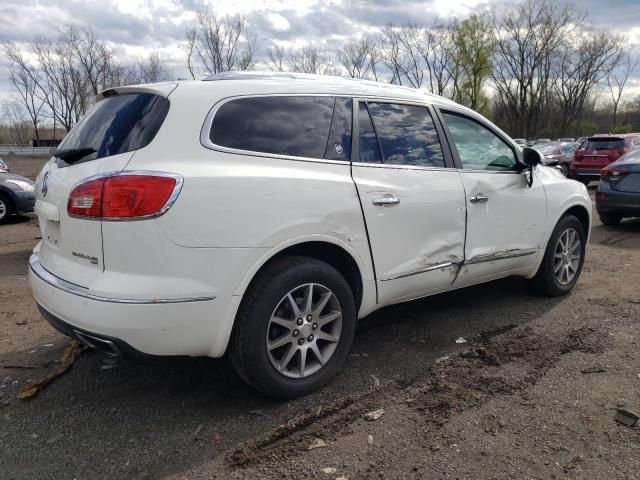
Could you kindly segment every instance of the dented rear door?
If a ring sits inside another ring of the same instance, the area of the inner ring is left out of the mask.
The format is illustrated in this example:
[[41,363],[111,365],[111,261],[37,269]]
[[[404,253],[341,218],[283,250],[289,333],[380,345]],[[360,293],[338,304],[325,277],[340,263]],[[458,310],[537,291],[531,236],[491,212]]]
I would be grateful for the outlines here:
[[368,231],[378,284],[378,302],[391,303],[418,297],[449,288],[464,257],[465,215],[465,195],[458,171],[446,167],[438,136],[427,108],[423,106],[410,106],[372,100],[360,102],[355,123],[358,133],[358,147],[355,151],[352,174],[358,190]]

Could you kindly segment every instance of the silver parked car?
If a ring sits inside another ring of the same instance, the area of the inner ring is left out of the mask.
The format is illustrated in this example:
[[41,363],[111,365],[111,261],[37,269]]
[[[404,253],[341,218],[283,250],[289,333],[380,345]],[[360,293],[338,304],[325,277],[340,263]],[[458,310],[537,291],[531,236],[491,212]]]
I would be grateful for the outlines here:
[[33,211],[35,202],[34,186],[34,182],[27,178],[20,176],[7,173],[0,173],[0,225],[6,223],[12,214],[29,212]]

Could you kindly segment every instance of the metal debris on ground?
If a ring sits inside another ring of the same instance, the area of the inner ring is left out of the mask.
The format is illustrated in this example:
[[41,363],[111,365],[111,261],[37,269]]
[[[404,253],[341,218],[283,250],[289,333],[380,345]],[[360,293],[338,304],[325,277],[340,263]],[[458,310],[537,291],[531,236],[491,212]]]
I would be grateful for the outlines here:
[[312,450],[320,448],[324,448],[328,446],[327,445],[326,443],[323,439],[319,438],[315,438],[311,444],[307,447],[307,450]]
[[365,419],[369,421],[373,421],[379,419],[385,412],[384,408],[380,408],[369,412],[367,412],[363,415]]
[[615,416],[614,420],[619,423],[626,426],[631,427],[635,426],[640,418],[640,415],[624,408],[618,408]]
[[83,348],[79,342],[75,340],[71,340],[67,345],[59,358],[58,365],[52,373],[33,382],[24,387],[16,396],[20,399],[28,399],[38,394],[41,389],[42,389],[51,382],[65,373],[72,365],[82,352]]
[[459,337],[459,338],[455,340],[455,343],[458,344],[462,344],[468,342],[463,337]]

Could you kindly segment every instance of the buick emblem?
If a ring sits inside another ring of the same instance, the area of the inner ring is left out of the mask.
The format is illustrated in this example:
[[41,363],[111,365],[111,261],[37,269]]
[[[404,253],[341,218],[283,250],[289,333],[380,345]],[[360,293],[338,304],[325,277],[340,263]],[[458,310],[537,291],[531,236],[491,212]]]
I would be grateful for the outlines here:
[[46,196],[48,191],[48,187],[49,171],[47,171],[44,176],[43,179],[41,190],[41,192],[44,198]]

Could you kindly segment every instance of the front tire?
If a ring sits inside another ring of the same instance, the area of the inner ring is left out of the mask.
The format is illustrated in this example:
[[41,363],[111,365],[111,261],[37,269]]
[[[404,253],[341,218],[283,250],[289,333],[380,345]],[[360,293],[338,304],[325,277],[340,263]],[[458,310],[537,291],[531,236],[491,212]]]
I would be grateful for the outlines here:
[[551,297],[566,295],[573,289],[581,273],[584,261],[587,237],[583,226],[579,219],[573,215],[566,215],[561,218],[553,231],[546,249],[544,257],[536,275],[532,280],[533,287],[540,293]]
[[354,337],[356,322],[356,307],[352,291],[344,278],[335,268],[319,260],[306,257],[285,257],[274,261],[258,274],[249,287],[240,307],[230,345],[230,360],[236,371],[244,380],[256,389],[269,396],[286,399],[307,394],[320,388],[332,378],[347,358]]
[[14,210],[13,205],[9,198],[4,194],[0,193],[0,225],[5,224],[9,219],[12,214],[14,214]]

